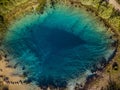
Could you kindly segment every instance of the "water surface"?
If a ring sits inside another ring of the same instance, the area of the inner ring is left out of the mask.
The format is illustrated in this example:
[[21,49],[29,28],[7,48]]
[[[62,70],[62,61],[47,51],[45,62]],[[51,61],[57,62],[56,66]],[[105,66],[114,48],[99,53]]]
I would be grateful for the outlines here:
[[28,80],[34,82],[39,85],[43,85],[45,86],[49,85],[60,86],[66,86],[67,82],[68,81],[72,79],[76,78],[80,76],[88,70],[90,70],[94,64],[95,64],[102,60],[103,57],[107,60],[110,55],[111,55],[113,50],[111,49],[110,45],[112,41],[109,38],[110,35],[108,35],[105,27],[98,21],[88,13],[81,9],[75,9],[68,7],[63,6],[59,6],[54,9],[49,9],[45,11],[42,15],[40,14],[35,13],[28,15],[27,15],[19,20],[15,21],[10,27],[8,31],[4,40],[4,47],[8,50],[9,54],[13,56],[15,61],[18,62],[22,66],[26,67],[25,71],[23,71],[28,73]]

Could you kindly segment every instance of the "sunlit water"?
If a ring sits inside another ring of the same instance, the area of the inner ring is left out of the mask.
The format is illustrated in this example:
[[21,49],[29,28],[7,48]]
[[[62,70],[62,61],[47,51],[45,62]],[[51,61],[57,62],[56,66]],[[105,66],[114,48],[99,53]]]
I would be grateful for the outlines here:
[[105,27],[93,17],[82,9],[77,10],[72,8],[59,6],[54,9],[49,9],[45,11],[42,15],[40,14],[32,13],[34,14],[27,15],[19,20],[15,21],[10,27],[8,31],[4,40],[4,46],[7,50],[11,56],[13,56],[15,61],[18,62],[22,66],[26,67],[25,72],[29,73],[28,74],[28,80],[34,82],[39,85],[43,85],[66,86],[68,80],[76,78],[81,76],[86,70],[90,70],[92,67],[92,65],[98,63],[103,57],[107,60],[110,55],[111,55],[113,50],[111,49],[110,45],[112,41],[113,40],[110,40]]

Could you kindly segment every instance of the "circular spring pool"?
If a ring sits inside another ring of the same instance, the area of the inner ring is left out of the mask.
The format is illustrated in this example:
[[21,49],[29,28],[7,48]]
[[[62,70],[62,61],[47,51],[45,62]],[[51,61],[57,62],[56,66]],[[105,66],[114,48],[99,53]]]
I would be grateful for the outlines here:
[[92,66],[96,64],[102,60],[103,58],[107,61],[109,57],[112,53],[114,51],[112,47],[111,49],[111,43],[114,41],[109,38],[111,36],[107,33],[107,29],[98,21],[88,13],[82,9],[77,10],[72,8],[63,6],[59,6],[54,9],[49,9],[47,10],[42,14],[33,13],[24,17],[23,17],[19,20],[15,21],[9,28],[9,30],[6,34],[4,41],[4,46],[12,57],[13,57],[16,62],[19,62],[20,65],[26,67],[25,71],[24,69],[24,74],[26,71],[27,75],[27,80],[30,81],[34,82],[39,85],[42,86],[46,86],[51,85],[61,87],[66,86],[68,81],[75,78],[79,77],[88,70],[91,70]]

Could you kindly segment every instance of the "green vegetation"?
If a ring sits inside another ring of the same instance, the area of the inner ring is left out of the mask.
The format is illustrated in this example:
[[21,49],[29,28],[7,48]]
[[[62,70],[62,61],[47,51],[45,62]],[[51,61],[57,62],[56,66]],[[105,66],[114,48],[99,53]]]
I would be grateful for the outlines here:
[[16,6],[29,0],[0,0],[0,13],[3,13],[4,14],[9,12]]
[[43,13],[41,12],[43,12],[46,1],[47,0],[38,0],[39,5],[36,9],[36,11]]
[[113,8],[113,6],[109,4],[106,0],[80,0],[80,2],[84,5],[91,7],[92,9],[98,13],[98,16],[106,20],[111,26],[117,30],[119,30],[120,32],[120,12],[119,12]]
[[12,10],[17,6],[20,4],[25,2],[29,0],[0,0],[0,42],[1,40],[3,37],[3,36],[5,33],[7,29],[6,26],[7,28],[7,18],[5,18],[5,15],[9,13],[10,11],[11,13],[11,9]]
[[[47,0],[35,0],[37,1],[31,0],[0,0],[0,41],[2,39],[7,29],[7,27],[9,23],[9,20],[10,22],[12,18],[13,19],[20,16],[17,15],[28,13],[27,12],[31,11],[29,10],[33,11],[31,10],[35,8],[33,6],[28,3],[30,3],[35,5],[36,2],[36,6],[39,2],[39,6],[37,6],[36,10],[40,12],[41,10],[41,13],[45,5],[46,1]],[[26,9],[21,9],[24,8]]]

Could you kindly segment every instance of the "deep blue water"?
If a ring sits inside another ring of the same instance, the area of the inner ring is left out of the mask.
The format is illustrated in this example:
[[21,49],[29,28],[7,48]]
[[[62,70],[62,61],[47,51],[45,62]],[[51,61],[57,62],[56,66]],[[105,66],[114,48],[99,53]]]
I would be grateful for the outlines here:
[[109,39],[109,35],[106,32],[106,28],[98,21],[93,17],[83,10],[82,9],[78,11],[77,9],[73,9],[68,7],[64,7],[60,6],[62,7],[58,7],[55,9],[49,9],[45,11],[43,15],[34,13],[26,16],[16,21],[10,26],[9,31],[8,31],[4,40],[4,47],[8,50],[9,54],[13,56],[16,61],[16,62],[20,62],[19,64],[26,67],[25,72],[28,72],[28,79],[33,81],[40,85],[50,85],[48,84],[59,86],[64,86],[68,80],[73,79],[81,75],[87,71],[85,70],[90,70],[94,64],[98,63],[103,57],[107,60],[110,55],[111,55],[112,51],[110,45],[112,41],[112,40]]

